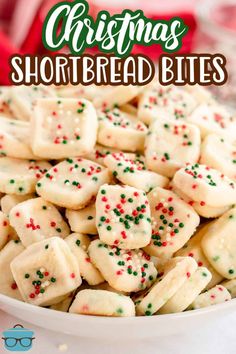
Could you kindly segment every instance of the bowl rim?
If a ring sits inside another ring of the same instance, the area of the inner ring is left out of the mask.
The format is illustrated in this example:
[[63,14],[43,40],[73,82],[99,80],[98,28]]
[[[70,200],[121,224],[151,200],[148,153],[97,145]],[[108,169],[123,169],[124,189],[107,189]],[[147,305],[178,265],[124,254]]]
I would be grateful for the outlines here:
[[4,313],[4,308],[1,308],[1,303],[9,306],[16,307],[20,310],[32,311],[36,314],[47,315],[51,314],[55,319],[61,320],[65,320],[70,319],[74,321],[76,320],[78,321],[83,320],[87,324],[93,324],[93,326],[98,325],[110,323],[112,321],[113,324],[123,324],[127,323],[136,325],[140,324],[141,325],[156,322],[160,322],[168,320],[180,320],[186,318],[186,319],[195,315],[195,317],[211,313],[217,311],[228,309],[236,305],[236,298],[228,301],[203,308],[199,309],[191,310],[184,312],[177,313],[148,316],[117,317],[87,315],[75,314],[42,307],[31,304],[0,294],[0,308]]

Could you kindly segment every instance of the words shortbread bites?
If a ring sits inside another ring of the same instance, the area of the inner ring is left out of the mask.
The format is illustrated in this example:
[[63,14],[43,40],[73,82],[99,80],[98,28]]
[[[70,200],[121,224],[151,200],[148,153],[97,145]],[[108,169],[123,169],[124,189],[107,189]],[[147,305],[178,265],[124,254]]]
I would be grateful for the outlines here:
[[164,119],[156,120],[150,127],[145,142],[145,155],[147,167],[151,170],[166,176],[172,178],[177,170],[189,163],[197,163],[200,155],[200,147],[201,141],[199,129],[195,126],[184,122],[173,121]]
[[53,159],[65,158],[73,156],[81,156],[92,151],[96,142],[97,128],[97,117],[96,112],[93,106],[89,101],[82,99],[43,99],[37,101],[31,121],[32,131],[32,148],[35,154],[44,158]]

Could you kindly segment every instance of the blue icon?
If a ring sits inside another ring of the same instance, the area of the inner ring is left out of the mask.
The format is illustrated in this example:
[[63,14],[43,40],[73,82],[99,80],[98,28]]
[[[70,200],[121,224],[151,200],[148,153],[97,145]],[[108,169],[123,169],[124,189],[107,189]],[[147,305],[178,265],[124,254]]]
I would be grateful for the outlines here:
[[34,333],[33,331],[25,328],[22,325],[18,324],[13,327],[3,332],[3,335],[4,345],[7,350],[13,352],[24,352],[30,350],[32,347],[32,343],[35,338],[33,337]]

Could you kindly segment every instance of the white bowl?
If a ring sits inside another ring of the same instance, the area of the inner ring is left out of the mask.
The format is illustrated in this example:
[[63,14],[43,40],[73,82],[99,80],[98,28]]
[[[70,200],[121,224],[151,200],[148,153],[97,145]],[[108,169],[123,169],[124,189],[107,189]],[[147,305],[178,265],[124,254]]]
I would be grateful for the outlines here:
[[117,318],[90,316],[79,315],[61,312],[31,305],[8,297],[0,294],[0,309],[20,319],[41,327],[59,332],[82,337],[98,339],[112,338],[116,339],[116,334],[119,335],[119,340],[124,340],[144,339],[183,333],[188,329],[188,333],[192,330],[208,325],[210,321],[217,321],[223,316],[236,310],[236,299],[227,302],[202,309],[175,314],[160,315],[147,317],[137,317]]

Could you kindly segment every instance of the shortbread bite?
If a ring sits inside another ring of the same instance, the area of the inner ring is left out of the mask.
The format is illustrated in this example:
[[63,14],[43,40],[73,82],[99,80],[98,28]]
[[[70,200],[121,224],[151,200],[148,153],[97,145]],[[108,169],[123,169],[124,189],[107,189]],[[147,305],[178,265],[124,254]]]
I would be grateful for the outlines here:
[[88,289],[79,291],[69,310],[70,313],[74,313],[81,314],[102,316],[117,317],[128,317],[135,316],[135,307],[133,302],[130,297],[119,294],[113,292],[102,290],[92,290]]
[[196,102],[194,98],[187,92],[174,86],[162,86],[158,83],[154,83],[154,84],[147,88],[141,95],[138,106],[138,118],[148,125],[151,124],[154,120],[158,120],[162,118],[170,118],[174,120],[184,119],[193,111],[196,106]]
[[93,102],[96,108],[108,109],[112,109],[115,107],[121,106],[126,103],[129,102],[142,92],[143,88],[138,86],[128,85],[130,86],[124,86],[121,85],[117,86],[105,86],[101,88],[97,91],[96,96],[93,100]]
[[229,292],[232,298],[235,298],[236,296],[236,279],[232,279],[230,280],[226,280],[221,283],[221,285],[223,285]]
[[154,284],[149,290],[135,299],[136,310],[138,315],[142,315],[149,316],[154,314],[170,299],[171,299],[184,283],[197,269],[197,264],[193,258],[189,257],[177,257],[169,260],[166,264],[164,268],[164,273]]
[[231,296],[229,292],[224,286],[220,285],[216,285],[215,287],[199,295],[193,302],[190,306],[189,309],[193,310],[196,309],[202,308],[221,303],[231,300]]
[[113,288],[120,291],[131,292],[136,292],[151,286],[155,280],[157,275],[157,271],[154,265],[150,260],[150,257],[142,250],[123,250],[117,247],[108,245],[99,240],[93,240],[88,249],[89,255],[92,262],[100,271],[104,278],[109,284]]
[[97,268],[92,264],[87,251],[91,241],[87,235],[76,233],[72,233],[74,234],[69,235],[65,240],[69,247],[71,251],[75,256],[79,266],[80,272],[81,277],[85,280],[86,280],[89,285],[96,285],[104,282],[104,278],[103,277]]
[[36,161],[32,160],[16,159],[5,157],[0,158],[0,192],[8,194],[20,195],[24,195],[35,192],[35,187],[38,180],[51,168],[51,164],[45,161]]
[[52,305],[49,307],[50,309],[62,312],[68,312],[69,309],[73,300],[76,291],[73,291],[60,302]]
[[35,196],[33,193],[32,194],[20,195],[9,195],[7,194],[2,197],[0,201],[1,209],[5,215],[9,216],[9,214],[12,208],[18,204],[29,199],[33,199]]
[[9,221],[6,215],[1,211],[0,212],[0,251],[3,248],[9,239],[10,237],[10,228]]
[[149,244],[144,250],[149,254],[162,258],[166,258],[170,257],[186,243],[195,231],[200,222],[200,219],[198,215],[191,206],[186,203],[174,193],[170,191],[157,187],[148,194],[148,198],[151,210],[152,232],[151,240]]
[[235,141],[236,118],[224,107],[216,103],[211,105],[203,104],[197,107],[192,113],[192,114],[187,117],[187,121],[199,127],[201,134],[202,138],[204,138],[209,134],[214,133],[229,139]]
[[146,194],[146,193],[141,190],[129,186],[109,185],[102,185],[99,190],[96,201],[96,224],[100,240],[111,246],[117,246],[122,249],[133,249],[143,247],[150,243],[151,233],[151,220],[150,209]]
[[93,201],[94,201],[99,189],[102,184],[110,182],[111,178],[108,169],[88,160],[81,158],[68,158],[55,166],[48,171],[43,178],[38,181],[36,190],[38,194],[46,200],[55,204],[69,209],[73,209],[77,210],[85,207]]
[[183,89],[184,89],[196,100],[198,104],[202,104],[206,103],[211,104],[215,104],[216,102],[213,95],[212,94],[208,89],[198,84],[194,84],[196,85],[184,85]]
[[212,276],[208,269],[204,267],[199,267],[184,283],[178,290],[173,297],[168,300],[167,302],[159,311],[160,314],[175,313],[184,311],[196,298],[204,289],[210,281]]
[[236,208],[233,208],[224,214],[209,227],[203,237],[201,243],[203,251],[208,260],[217,272],[223,277],[229,279],[235,278],[236,272],[236,235],[235,231],[236,225]]
[[134,160],[127,154],[121,152],[110,154],[104,158],[104,163],[112,173],[114,177],[122,183],[148,192],[158,186],[163,187],[167,186],[168,182],[169,182],[168,178],[154,172],[147,170],[142,160]]
[[199,128],[191,124],[183,122],[164,119],[160,119],[155,121],[150,127],[145,143],[145,156],[147,167],[151,170],[171,178],[177,170],[189,163],[192,164],[198,162],[200,155],[200,147],[201,141]]
[[62,99],[55,98],[51,99],[45,99],[37,100],[31,120],[31,136],[32,148],[35,154],[43,158],[52,159],[58,159],[76,156],[82,156],[92,151],[96,143],[97,129],[98,125],[96,112],[91,102],[84,99],[78,99],[68,98]]
[[17,121],[18,120],[2,117],[0,115],[0,156],[4,156],[22,159],[38,159],[40,158],[33,154],[30,144],[30,127],[29,122]]
[[214,134],[209,134],[204,140],[201,149],[201,157],[200,162],[213,168],[218,170],[224,174],[231,179],[236,180],[236,146],[231,143],[226,139],[221,137]]
[[218,207],[222,207],[229,206],[236,203],[236,183],[232,180],[227,177],[217,170],[211,168],[205,165],[197,164],[193,164],[195,165],[190,165],[177,171],[173,179],[173,185],[180,190],[183,190],[187,197],[194,201],[204,203],[209,206]]
[[142,122],[137,120],[133,115],[123,112],[117,108],[111,109],[113,110],[98,111],[98,120],[99,124],[97,141],[100,144],[110,147],[126,151],[134,152],[139,151],[143,151],[144,147],[144,143],[147,132],[147,128]]
[[21,120],[28,121],[30,120],[34,113],[34,108],[37,100],[43,98],[56,97],[54,90],[50,87],[41,85],[37,86],[33,85],[29,86],[20,85],[22,86],[13,86],[9,92],[9,106],[12,112],[13,112],[14,118]]
[[0,252],[0,267],[1,271],[0,284],[0,293],[19,300],[22,300],[22,298],[19,291],[14,279],[10,268],[10,264],[15,257],[17,257],[20,253],[24,251],[24,247],[20,241],[16,240],[15,241],[11,240],[5,246]]
[[193,200],[186,195],[183,191],[178,188],[171,182],[169,185],[169,189],[173,191],[175,193],[187,203],[191,206],[192,206],[195,211],[201,216],[205,218],[215,218],[220,216],[228,210],[232,206],[228,205],[228,206],[215,207],[207,205],[204,201],[198,202]]
[[33,243],[55,236],[59,237],[64,238],[70,234],[70,230],[67,224],[57,209],[54,205],[46,201],[41,198],[34,198],[22,202],[13,207],[9,215],[10,224],[16,231],[24,246],[27,247]]
[[197,229],[197,231],[191,238],[180,250],[175,253],[175,256],[187,257],[193,257],[196,261],[197,262],[199,267],[203,267],[207,268],[210,272],[212,276],[210,282],[207,284],[206,289],[209,289],[220,283],[223,279],[223,277],[214,269],[205,256],[202,249],[201,244],[202,239],[205,234],[212,223],[206,223],[205,225],[201,226]]
[[68,222],[72,231],[84,234],[88,234],[95,235],[97,234],[96,221],[96,213],[95,204],[91,204],[83,209],[77,210],[73,210],[67,209],[66,212],[66,217],[68,220]]
[[63,300],[66,296],[78,287],[81,283],[81,279],[79,271],[79,267],[75,257],[70,250],[65,241],[58,237],[54,237],[49,239],[38,242],[31,245],[26,249],[11,262],[11,269],[16,283],[24,301],[36,305],[43,306],[47,306],[58,303]]
[[6,118],[13,118],[13,114],[10,108],[10,104],[9,93],[10,95],[11,88],[6,86],[1,86],[0,89],[0,116],[2,116]]

